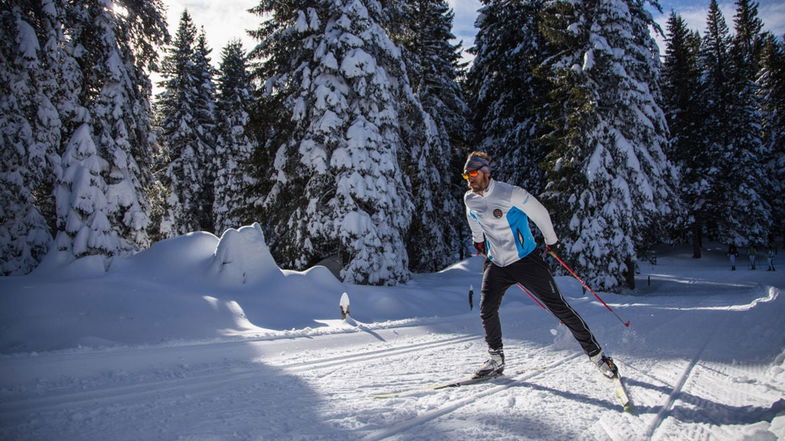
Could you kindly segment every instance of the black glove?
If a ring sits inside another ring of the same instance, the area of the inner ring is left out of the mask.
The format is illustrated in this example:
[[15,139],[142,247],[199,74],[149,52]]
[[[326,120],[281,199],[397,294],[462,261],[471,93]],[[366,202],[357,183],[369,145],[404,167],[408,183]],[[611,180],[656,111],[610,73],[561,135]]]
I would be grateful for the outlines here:
[[544,254],[552,254],[558,256],[562,253],[563,249],[563,244],[562,246],[561,242],[556,242],[556,243],[548,245],[546,243],[546,245],[543,251]]
[[485,248],[485,242],[474,242],[474,246],[477,252],[477,255],[485,255],[487,254]]

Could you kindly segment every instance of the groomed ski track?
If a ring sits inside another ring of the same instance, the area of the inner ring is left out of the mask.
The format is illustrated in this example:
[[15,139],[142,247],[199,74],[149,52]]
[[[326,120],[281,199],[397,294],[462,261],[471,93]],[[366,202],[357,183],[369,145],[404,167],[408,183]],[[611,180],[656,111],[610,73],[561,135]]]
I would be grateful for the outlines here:
[[[737,303],[709,296],[653,304],[638,296],[613,305],[633,320],[633,330],[625,331],[598,305],[579,311],[619,362],[638,412],[633,415],[623,413],[613,394],[613,386],[596,372],[561,326],[534,306],[513,305],[502,312],[509,376],[478,385],[386,400],[372,400],[374,394],[462,378],[484,360],[485,347],[477,313],[378,328],[362,326],[328,335],[270,338],[255,340],[0,356],[0,439],[19,440],[171,440],[275,440],[546,439],[627,440],[740,439],[739,435],[769,429],[759,425],[785,414],[785,388],[780,381],[769,380],[771,367],[758,358],[769,355],[771,342],[759,336],[761,328],[781,332],[782,301],[776,288],[750,287]],[[734,345],[733,361],[723,356]],[[740,329],[750,329],[748,335],[737,335]],[[729,320],[745,322],[729,327]],[[556,337],[547,331],[558,328]]]
[[536,368],[531,372],[518,375],[511,377],[499,377],[487,383],[496,385],[473,394],[466,398],[437,409],[423,413],[412,419],[372,433],[362,438],[363,441],[375,441],[384,439],[401,433],[413,427],[424,424],[439,417],[456,410],[468,404],[476,402],[483,398],[510,388],[518,382],[526,381],[545,374],[545,371],[556,368],[565,363],[578,357],[581,354],[575,354],[563,358],[555,362],[544,368]]

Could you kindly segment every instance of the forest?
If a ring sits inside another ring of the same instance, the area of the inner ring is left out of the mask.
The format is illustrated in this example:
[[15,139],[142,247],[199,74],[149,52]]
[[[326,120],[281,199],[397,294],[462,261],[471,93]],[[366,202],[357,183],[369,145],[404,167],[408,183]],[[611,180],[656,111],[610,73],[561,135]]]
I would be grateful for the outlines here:
[[[258,27],[249,31],[256,44],[248,49],[236,40],[214,54],[207,36],[184,10],[175,34],[169,35],[161,0],[69,1],[0,1],[0,274],[27,275],[46,259],[65,263],[87,256],[102,256],[108,269],[114,256],[134,254],[155,242],[202,230],[219,236],[228,229],[258,222],[278,266],[300,270],[324,264],[347,283],[382,285],[404,284],[415,273],[436,272],[471,253],[462,195],[467,188],[460,175],[467,155],[476,149],[490,153],[493,178],[526,188],[548,207],[569,262],[598,290],[618,291],[634,282],[634,266],[662,243],[691,243],[695,259],[707,241],[763,250],[782,245],[785,228],[785,47],[783,37],[764,32],[755,1],[737,0],[735,16],[724,17],[715,0],[710,0],[704,33],[691,30],[674,10],[663,33],[668,48],[661,54],[650,32],[658,27],[640,0],[485,0],[479,12],[472,63],[463,63],[452,32],[453,14],[445,0],[262,0],[248,12],[258,16]],[[155,96],[149,73],[159,71],[163,79]]]

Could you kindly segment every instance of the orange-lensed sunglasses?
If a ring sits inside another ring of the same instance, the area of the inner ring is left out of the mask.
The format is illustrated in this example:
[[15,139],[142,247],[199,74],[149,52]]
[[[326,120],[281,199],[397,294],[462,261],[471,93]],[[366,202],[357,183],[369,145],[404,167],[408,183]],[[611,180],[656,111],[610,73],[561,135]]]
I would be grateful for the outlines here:
[[469,177],[477,177],[479,173],[479,170],[473,170],[469,171],[462,173],[462,177],[467,180],[468,180]]

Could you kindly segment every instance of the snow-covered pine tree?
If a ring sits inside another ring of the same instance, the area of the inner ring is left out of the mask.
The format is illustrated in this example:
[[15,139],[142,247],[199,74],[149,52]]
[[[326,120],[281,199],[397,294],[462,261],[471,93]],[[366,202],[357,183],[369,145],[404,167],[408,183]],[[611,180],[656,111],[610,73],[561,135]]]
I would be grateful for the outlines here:
[[[54,0],[40,3],[24,2],[12,9],[27,17],[24,42],[27,56],[35,53],[39,66],[31,71],[27,85],[34,91],[26,111],[35,110],[28,118],[34,144],[15,152],[21,155],[39,152],[44,145],[47,152],[29,156],[29,166],[41,168],[32,175],[44,178],[33,185],[34,203],[57,233],[55,243],[57,250],[71,252],[73,258],[89,254],[115,255],[135,250],[147,243],[145,231],[146,207],[142,185],[146,168],[137,166],[136,160],[146,161],[149,131],[149,83],[142,69],[144,65],[155,60],[154,46],[166,36],[160,3],[132,1],[77,3]],[[31,28],[38,40],[37,47],[31,35]],[[39,161],[43,154],[47,159],[44,164]],[[10,41],[21,43],[15,36]]]
[[41,4],[29,2],[9,8],[3,7],[0,11],[0,143],[2,147],[0,158],[0,275],[24,274],[34,269],[48,250],[53,225],[48,222],[54,218],[54,201],[52,189],[59,166],[59,157],[55,150],[60,143],[61,121],[52,99],[58,95],[59,86],[56,74],[61,66],[63,36],[61,23],[62,5],[52,3],[48,9]]
[[400,125],[402,98],[408,85],[400,51],[380,25],[383,12],[378,0],[303,1],[299,2],[264,0],[251,11],[268,19],[253,34],[260,42],[252,53],[259,65],[254,74],[264,82],[260,107],[271,124],[266,128],[265,150],[273,160],[256,174],[272,183],[263,205],[269,240],[277,262],[286,267],[305,268],[331,256],[339,260],[341,278],[346,282],[369,284],[395,284],[409,279],[408,262],[403,236],[410,222],[413,207],[408,194],[409,180],[399,167],[403,146]]
[[[770,34],[765,37],[761,60],[761,69],[758,76],[759,92],[761,97],[763,138],[771,156],[768,162],[769,183],[768,188],[768,201],[772,208],[772,236],[780,235],[785,239],[785,190],[785,37],[779,39]],[[771,244],[774,242],[772,237]]]
[[544,12],[543,30],[560,55],[549,59],[545,66],[553,86],[552,105],[546,109],[553,129],[547,138],[553,149],[548,156],[548,184],[544,198],[555,220],[568,257],[590,285],[603,290],[618,290],[623,284],[634,285],[634,261],[638,254],[664,235],[663,221],[672,222],[677,213],[678,197],[675,191],[678,181],[674,168],[664,155],[668,137],[667,123],[660,107],[659,64],[658,49],[648,30],[653,21],[640,2],[625,0],[597,0],[584,2],[553,2]]
[[539,194],[544,188],[543,174],[540,165],[547,153],[537,141],[543,132],[545,125],[537,106],[546,98],[550,88],[546,80],[534,74],[537,67],[551,54],[539,27],[539,13],[547,2],[540,0],[488,0],[480,10],[475,25],[479,28],[472,51],[476,56],[466,80],[467,98],[474,115],[473,124],[475,135],[473,144],[476,150],[484,150],[492,155],[494,163],[492,167],[494,178],[522,186],[534,194]]
[[[86,240],[87,246],[76,242],[71,247],[75,255],[101,253],[109,256],[136,251],[149,245],[148,228],[150,210],[146,192],[153,180],[150,170],[152,151],[149,95],[151,91],[151,84],[144,69],[156,61],[155,47],[168,37],[161,2],[116,1],[100,1],[74,6],[69,31],[73,46],[79,49],[74,55],[81,68],[82,76],[80,104],[90,115],[90,120],[82,119],[66,150],[72,150],[70,157],[64,156],[64,176],[57,192],[61,231],[58,235],[58,246],[64,248],[63,231],[77,242],[82,240],[74,228],[72,215],[63,218],[67,212],[81,211],[84,217],[96,216],[89,227],[102,237]],[[105,193],[100,196],[93,190],[93,207],[103,213],[84,213],[87,203],[78,199],[85,195],[69,195],[65,189],[81,192],[80,184],[68,181],[68,168],[83,160],[79,155],[90,155],[85,132],[91,130],[97,159],[85,159],[91,173],[100,171],[101,179],[95,179],[94,186]],[[107,220],[111,233],[103,232],[103,215]],[[115,242],[106,243],[109,237]]]
[[720,181],[726,177],[721,175],[724,142],[727,138],[725,121],[729,120],[730,100],[729,72],[730,66],[730,37],[728,27],[716,1],[711,0],[707,16],[706,29],[701,40],[698,62],[701,73],[700,92],[703,115],[702,129],[703,145],[695,162],[703,169],[695,171],[685,185],[693,187],[693,193],[701,195],[697,202],[701,205],[695,208],[704,215],[694,219],[693,229],[701,228],[704,234],[713,239],[718,238],[717,230],[719,217],[725,215],[720,212],[722,193]]
[[[760,166],[755,163],[761,159],[755,151],[761,149],[760,128],[754,100],[755,86],[739,72],[745,62],[740,55],[716,0],[712,0],[709,6],[706,29],[702,41],[699,61],[702,72],[702,94],[704,101],[704,130],[706,142],[704,148],[711,165],[704,178],[709,182],[703,197],[711,211],[707,228],[711,237],[724,243],[734,243],[739,246],[759,245],[767,239],[764,229],[770,225],[769,207],[758,192],[757,186],[761,184]],[[748,207],[744,210],[738,210],[739,206]],[[743,176],[748,173],[752,176]]]
[[468,141],[468,108],[457,80],[461,72],[459,46],[449,43],[454,37],[451,33],[453,14],[445,1],[423,0],[411,0],[400,3],[401,13],[395,18],[399,21],[398,33],[392,36],[402,48],[409,78],[417,98],[407,107],[413,115],[406,120],[404,141],[409,152],[401,163],[401,167],[411,179],[411,187],[414,204],[414,212],[406,240],[411,269],[416,272],[431,272],[440,270],[460,257],[461,243],[465,222],[460,200],[464,187],[458,176]]
[[203,166],[203,188],[199,202],[201,207],[199,218],[200,229],[204,231],[215,232],[215,216],[213,211],[214,201],[214,185],[216,173],[215,146],[217,142],[215,114],[215,87],[213,81],[215,70],[211,64],[210,54],[212,50],[208,46],[204,29],[202,29],[197,38],[195,47],[193,64],[195,77],[197,81],[195,93],[195,117],[197,125],[196,129],[203,147],[199,152],[200,156],[200,162]]
[[57,202],[58,230],[55,240],[58,251],[70,253],[76,258],[92,255],[110,255],[114,254],[121,239],[113,229],[109,219],[109,203],[107,199],[107,184],[104,178],[109,168],[109,164],[99,153],[93,137],[93,129],[86,123],[77,128],[71,137],[62,156],[62,175],[58,181],[55,193]]
[[761,165],[769,156],[762,138],[760,105],[758,91],[757,77],[763,40],[761,32],[763,25],[757,13],[757,6],[748,0],[736,0],[737,8],[734,24],[735,34],[731,40],[729,74],[729,107],[724,131],[727,136],[721,146],[720,182],[721,194],[718,207],[723,214],[718,220],[718,239],[724,243],[734,242],[740,245],[752,245],[761,248],[767,244],[772,223],[771,209],[765,196],[768,179],[767,168]]
[[682,17],[672,12],[667,23],[666,50],[663,66],[663,103],[671,135],[668,158],[678,166],[682,177],[682,184],[679,190],[688,217],[694,258],[701,258],[703,226],[709,215],[704,204],[704,195],[709,184],[707,177],[713,174],[707,169],[711,167],[712,159],[708,157],[704,145],[705,135],[702,130],[703,102],[700,95],[700,72],[697,59],[700,48],[700,37],[698,33],[689,30],[686,23]]
[[186,10],[182,15],[172,46],[168,47],[162,64],[163,90],[157,97],[156,108],[159,120],[159,141],[161,149],[156,160],[160,185],[164,193],[159,198],[162,215],[157,233],[160,237],[165,238],[200,230],[206,227],[203,214],[205,207],[205,185],[209,183],[207,173],[209,169],[204,161],[212,147],[206,143],[204,133],[211,133],[201,126],[205,102],[200,101],[200,88],[204,85],[204,72],[197,69],[196,30],[190,15]]
[[253,144],[246,128],[249,121],[249,110],[252,102],[251,87],[245,52],[240,41],[236,40],[231,42],[223,49],[217,82],[216,117],[218,140],[216,144],[215,163],[214,205],[212,210],[215,216],[216,234],[221,235],[227,228],[237,228],[250,220],[246,213],[249,203],[246,192],[254,186],[247,169],[253,150]]
[[[451,30],[455,14],[444,0],[406,0],[402,13],[396,18],[402,22],[398,28],[398,34],[393,35],[394,41],[403,48],[410,82],[423,107],[436,123],[455,149],[464,149],[469,141],[470,129],[467,125],[469,109],[458,81],[463,73],[464,63],[461,62],[460,45],[451,43],[455,38]],[[465,151],[461,150],[456,153],[462,166]],[[451,174],[459,173],[452,169]]]

